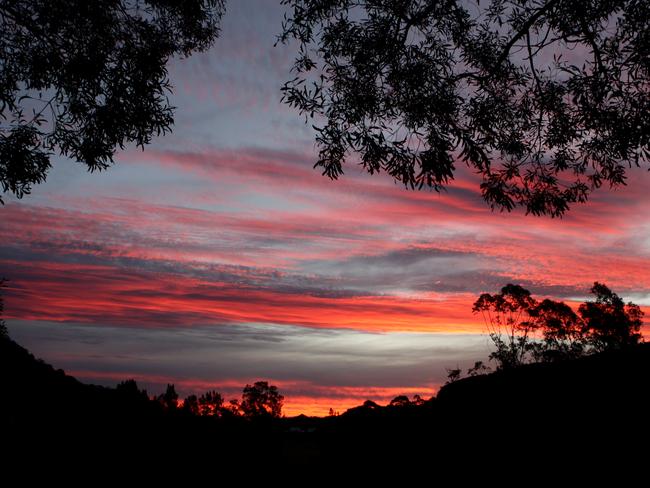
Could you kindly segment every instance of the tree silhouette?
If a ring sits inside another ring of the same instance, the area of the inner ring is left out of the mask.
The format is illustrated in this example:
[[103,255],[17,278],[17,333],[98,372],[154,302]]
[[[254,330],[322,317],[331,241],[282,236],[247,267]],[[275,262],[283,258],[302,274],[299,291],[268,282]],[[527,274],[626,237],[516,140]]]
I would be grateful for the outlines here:
[[639,306],[630,302],[626,304],[619,296],[603,284],[595,282],[590,292],[596,296],[595,302],[586,302],[579,306],[579,313],[584,321],[591,345],[598,351],[602,351],[610,349],[618,349],[637,344],[642,337],[639,332],[644,313]]
[[223,408],[224,400],[222,396],[219,392],[215,391],[208,391],[199,397],[198,402],[199,411],[200,415],[205,416],[221,416]]
[[482,314],[490,337],[497,349],[490,355],[490,359],[495,360],[501,369],[506,369],[518,366],[524,363],[533,350],[532,333],[538,328],[538,324],[531,318],[531,311],[536,307],[537,303],[531,296],[529,291],[518,285],[508,284],[497,294],[482,294],[473,306],[473,312]]
[[424,404],[425,402],[425,401],[420,395],[416,394],[412,396],[414,397],[413,398],[412,403],[419,406]]
[[241,413],[241,405],[239,400],[235,398],[236,399],[233,399],[229,400],[228,405],[224,407],[223,412],[228,415],[231,416],[239,416]]
[[544,341],[537,344],[534,352],[538,359],[547,361],[581,356],[585,351],[587,344],[586,328],[584,323],[569,306],[562,302],[545,299],[534,307],[530,312],[538,326],[543,332]]
[[4,192],[10,192],[19,197],[29,193],[33,184],[44,182],[51,164],[50,158],[56,152],[86,165],[90,171],[106,169],[112,163],[115,151],[129,143],[144,147],[154,136],[168,132],[173,122],[173,110],[166,95],[172,88],[167,75],[166,63],[174,55],[188,56],[209,47],[217,37],[224,8],[223,0],[188,0],[181,2],[154,0],[1,0],[0,5],[0,183]]
[[403,407],[410,406],[411,402],[407,396],[403,395],[399,395],[391,400],[389,403],[389,406],[394,407]]
[[196,395],[192,394],[184,399],[182,407],[182,411],[190,415],[198,416],[200,413],[198,400]]
[[447,380],[445,384],[450,384],[455,382],[462,378],[462,369],[458,367],[456,368],[448,368],[446,369],[447,373]]
[[[552,361],[579,357],[587,353],[623,348],[638,344],[642,338],[640,330],[644,313],[638,305],[630,302],[626,304],[619,296],[602,283],[595,282],[590,291],[596,296],[596,301],[581,303],[577,315],[566,303],[547,299],[539,302],[532,297],[529,291],[518,285],[507,284],[498,294],[482,294],[474,304],[473,311],[482,313],[488,333],[496,349],[489,357],[497,362],[499,369],[506,369],[518,366],[532,359],[540,361]],[[460,369],[448,370],[450,382],[460,377]],[[476,369],[486,370],[480,361],[468,373],[471,377]]]
[[614,187],[625,184],[627,167],[649,163],[650,151],[649,35],[650,3],[638,0],[590,0],[579,2],[565,0],[461,1],[282,0],[289,10],[278,42],[297,42],[299,51],[293,67],[293,78],[284,85],[284,101],[314,122],[319,155],[316,165],[331,179],[343,174],[344,163],[353,156],[370,174],[383,171],[410,188],[443,189],[453,177],[459,160],[481,177],[480,188],[484,199],[493,209],[510,210],[520,205],[532,214],[562,215],[572,203],[586,201],[591,192],[604,184]]
[[158,396],[158,401],[163,407],[166,411],[175,411],[178,407],[178,399],[179,397],[175,389],[174,384],[168,384],[165,393]]
[[470,377],[478,376],[489,373],[490,371],[490,367],[486,366],[483,362],[484,361],[476,361],[472,367],[467,370],[467,375]]
[[146,390],[139,390],[137,383],[134,379],[129,379],[119,383],[116,387],[116,391],[123,397],[128,398],[132,400],[143,401],[148,401],[149,399],[148,395]]
[[244,388],[240,408],[243,413],[246,417],[280,417],[283,404],[284,398],[279,392],[276,386],[269,386],[268,382],[264,381],[257,381],[252,386],[248,385]]
[[364,402],[361,406],[362,408],[370,410],[378,410],[380,407],[377,403],[369,399],[365,401]]

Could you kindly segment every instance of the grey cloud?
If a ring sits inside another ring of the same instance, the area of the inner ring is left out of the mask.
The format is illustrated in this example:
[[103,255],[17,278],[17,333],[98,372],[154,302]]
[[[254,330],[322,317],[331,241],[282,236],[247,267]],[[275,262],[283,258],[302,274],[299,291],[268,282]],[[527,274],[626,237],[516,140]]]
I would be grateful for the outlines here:
[[[15,339],[58,368],[129,376],[152,376],[201,381],[217,385],[239,379],[244,382],[268,377],[281,382],[296,382],[323,387],[390,387],[428,384],[435,385],[444,381],[446,367],[454,367],[458,364],[471,365],[473,361],[486,358],[489,353],[487,342],[481,335],[414,334],[400,333],[377,334],[345,330],[315,329],[257,324],[229,325],[187,329],[159,330],[22,321],[11,321],[10,332]],[[104,383],[115,384],[104,379]]]

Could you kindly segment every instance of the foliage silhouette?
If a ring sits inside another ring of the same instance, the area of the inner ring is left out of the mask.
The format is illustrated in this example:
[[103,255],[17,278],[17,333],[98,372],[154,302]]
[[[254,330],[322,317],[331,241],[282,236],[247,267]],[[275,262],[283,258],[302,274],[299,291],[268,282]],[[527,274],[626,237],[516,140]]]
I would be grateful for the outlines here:
[[116,387],[117,393],[126,397],[143,400],[149,400],[148,395],[146,390],[139,390],[137,383],[134,379],[130,379],[120,382]]
[[415,394],[413,397],[412,403],[415,405],[424,405],[426,402],[427,401],[420,396],[421,395]]
[[178,407],[178,400],[179,396],[175,389],[174,384],[168,384],[164,393],[158,396],[158,402],[164,407],[165,411],[169,412],[176,411]]
[[[532,360],[548,362],[576,358],[588,353],[624,348],[638,344],[642,338],[640,330],[644,313],[639,306],[632,303],[625,304],[622,299],[605,285],[595,282],[590,291],[597,297],[595,301],[581,304],[577,314],[565,303],[548,299],[539,302],[531,296],[530,292],[518,285],[507,284],[498,294],[482,294],[473,305],[473,312],[482,314],[490,337],[496,350],[490,354],[490,359],[496,361],[499,369],[514,368]],[[460,378],[460,370],[450,370],[450,382]],[[483,363],[479,362],[474,367],[481,367]],[[467,373],[472,376],[473,367]]]
[[185,414],[197,416],[200,414],[198,399],[196,395],[192,394],[185,398],[181,409]]
[[532,320],[531,313],[536,304],[529,291],[518,285],[509,284],[502,288],[500,293],[492,295],[486,293],[481,295],[473,305],[473,312],[482,314],[490,337],[497,349],[489,355],[491,360],[495,360],[501,369],[517,367],[525,362],[533,349],[532,334],[539,326]]
[[598,351],[623,348],[636,344],[641,340],[640,327],[642,323],[643,311],[636,305],[630,302],[625,304],[619,296],[603,284],[595,282],[590,292],[596,297],[596,301],[583,303],[578,309],[590,338],[590,344]]
[[283,404],[284,398],[279,392],[276,386],[270,385],[265,381],[257,381],[252,386],[248,385],[244,388],[240,408],[244,415],[249,418],[272,417],[276,418],[281,416],[281,412]]
[[222,395],[218,392],[213,390],[205,393],[200,396],[198,402],[199,411],[200,415],[205,416],[219,416],[223,414],[223,407],[224,401]]
[[411,401],[409,399],[406,395],[399,395],[391,400],[389,403],[389,406],[394,407],[404,407],[409,406],[411,405]]
[[449,384],[459,380],[462,376],[462,369],[458,367],[456,368],[450,368],[446,369],[447,375],[447,380],[445,384]]
[[362,408],[364,408],[372,410],[379,408],[379,405],[375,402],[371,400],[367,400],[362,404]]
[[582,356],[588,346],[585,324],[568,305],[562,302],[545,299],[534,307],[530,313],[543,332],[544,342],[535,344],[534,354],[538,360],[551,361],[555,359],[563,359]]
[[472,367],[467,370],[467,375],[470,377],[478,376],[489,373],[490,372],[490,368],[483,363],[483,361],[476,361]]
[[235,417],[240,415],[241,408],[241,404],[240,400],[236,399],[231,399],[226,407],[224,407],[223,412],[228,414],[230,416]]
[[224,8],[223,0],[187,0],[183,2],[116,0],[31,0],[27,1],[1,0],[0,8],[0,182],[3,192],[11,192],[19,198],[31,191],[32,185],[45,181],[55,151],[87,166],[90,171],[106,169],[112,163],[115,151],[129,143],[144,147],[154,136],[168,132],[173,122],[173,110],[166,95],[172,88],[167,75],[166,62],[175,55],[190,56],[193,52],[206,50],[217,37]]
[[289,9],[278,42],[297,42],[299,49],[291,78],[283,87],[284,101],[314,122],[319,156],[316,166],[332,179],[342,174],[345,162],[355,154],[363,168],[372,174],[383,171],[410,188],[443,189],[454,176],[458,159],[481,177],[480,190],[491,209],[510,210],[518,206],[535,215],[562,216],[572,203],[586,201],[591,192],[605,184],[614,187],[625,185],[627,168],[649,163],[650,145],[649,39],[650,5],[641,0],[591,1],[539,0],[467,2],[462,0],[380,2],[368,0],[282,0]]

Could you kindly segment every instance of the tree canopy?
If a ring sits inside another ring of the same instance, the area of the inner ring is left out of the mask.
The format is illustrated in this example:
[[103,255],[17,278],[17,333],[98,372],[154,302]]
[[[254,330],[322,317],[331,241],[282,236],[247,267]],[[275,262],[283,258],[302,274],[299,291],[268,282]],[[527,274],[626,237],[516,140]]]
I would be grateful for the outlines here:
[[188,56],[194,52],[207,49],[217,37],[224,8],[224,0],[187,0],[180,2],[156,0],[0,0],[0,182],[3,192],[10,192],[19,197],[29,193],[33,184],[44,182],[51,165],[51,156],[56,153],[84,164],[91,171],[106,169],[112,163],[115,150],[131,142],[142,147],[154,137],[169,131],[173,120],[173,108],[166,97],[171,88],[166,66],[168,60],[175,55]]
[[294,77],[284,85],[284,100],[314,122],[319,156],[316,166],[333,179],[342,174],[347,160],[356,160],[370,173],[385,172],[409,188],[443,189],[453,178],[459,160],[480,176],[481,195],[492,208],[509,211],[520,206],[531,214],[561,216],[573,203],[586,201],[592,191],[604,185],[615,187],[625,184],[627,168],[647,164],[650,156],[650,83],[650,4],[644,0],[491,0],[481,1],[447,0],[282,0],[289,9],[279,41],[298,44],[299,51],[293,67]]

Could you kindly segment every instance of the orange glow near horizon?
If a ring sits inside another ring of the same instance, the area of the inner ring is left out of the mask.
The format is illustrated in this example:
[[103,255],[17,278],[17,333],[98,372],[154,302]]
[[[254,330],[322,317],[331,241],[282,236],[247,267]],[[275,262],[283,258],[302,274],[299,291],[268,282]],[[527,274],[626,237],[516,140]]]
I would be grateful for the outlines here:
[[[377,387],[371,386],[349,387],[329,387],[301,382],[268,380],[270,384],[276,385],[285,398],[282,412],[284,416],[291,417],[301,415],[322,417],[328,416],[331,408],[335,413],[341,414],[351,408],[361,406],[367,399],[383,406],[397,396],[404,395],[412,399],[416,394],[425,400],[434,397],[440,385],[428,385],[405,387]],[[183,398],[191,394],[200,395],[206,391],[215,390],[221,393],[226,403],[231,399],[240,398],[243,386],[255,380],[230,380],[217,383],[193,379],[158,376],[119,375],[98,371],[72,370],[68,373],[84,382],[103,382],[109,385],[114,385],[128,378],[135,378],[139,385],[157,385],[157,390],[148,391],[149,395],[153,396],[164,392],[164,385],[171,383],[175,385],[176,391],[182,393],[178,404],[182,404]],[[312,390],[312,394],[304,394],[305,390]]]
[[368,399],[382,406],[386,405],[397,396],[406,395],[412,400],[414,395],[418,395],[423,399],[427,400],[436,394],[437,388],[428,387],[390,388],[369,388],[342,389],[341,394],[346,396],[332,398],[325,396],[314,397],[308,396],[294,396],[286,397],[283,414],[289,417],[300,415],[323,417],[328,415],[330,408],[337,414],[342,414],[348,409],[360,406]]

